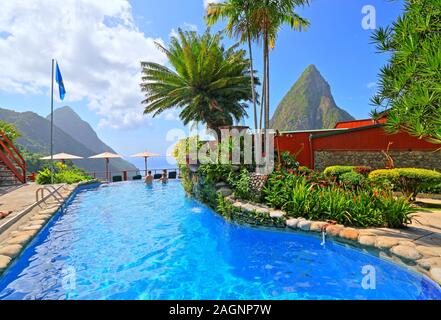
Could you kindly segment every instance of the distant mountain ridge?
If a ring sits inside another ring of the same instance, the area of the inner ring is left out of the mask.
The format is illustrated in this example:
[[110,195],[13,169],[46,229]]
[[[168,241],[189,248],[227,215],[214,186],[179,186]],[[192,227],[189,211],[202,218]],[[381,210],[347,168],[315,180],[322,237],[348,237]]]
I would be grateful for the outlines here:
[[[113,149],[100,140],[90,125],[85,122],[69,107],[57,109],[54,113],[54,153],[64,152],[84,157],[85,159],[74,161],[75,164],[88,172],[100,172],[105,171],[104,160],[87,159],[88,157],[105,151],[114,152]],[[46,155],[50,154],[50,121],[33,112],[18,112],[11,110],[0,108],[0,120],[14,124],[23,136],[17,139],[17,143],[29,151]],[[134,165],[122,159],[112,159],[110,163],[110,171],[119,174],[121,170],[137,170]],[[69,123],[67,126],[64,115],[69,114]]]
[[305,70],[300,77],[284,97],[277,108],[271,120],[271,127],[280,131],[303,130],[320,129],[333,128],[337,122],[355,120],[350,114],[337,106],[332,95],[330,86],[314,65],[310,65]]

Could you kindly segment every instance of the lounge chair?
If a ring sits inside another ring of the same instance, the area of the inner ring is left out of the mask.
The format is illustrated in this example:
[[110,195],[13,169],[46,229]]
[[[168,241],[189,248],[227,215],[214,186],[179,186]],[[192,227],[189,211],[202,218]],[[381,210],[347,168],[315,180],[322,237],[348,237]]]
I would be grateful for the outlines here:
[[171,172],[169,172],[168,177],[170,179],[176,179],[177,176],[177,172],[175,171]]
[[154,179],[156,180],[161,178],[162,176],[162,174],[154,174]]
[[134,180],[141,180],[142,178],[142,176],[140,175],[136,175],[131,178]]

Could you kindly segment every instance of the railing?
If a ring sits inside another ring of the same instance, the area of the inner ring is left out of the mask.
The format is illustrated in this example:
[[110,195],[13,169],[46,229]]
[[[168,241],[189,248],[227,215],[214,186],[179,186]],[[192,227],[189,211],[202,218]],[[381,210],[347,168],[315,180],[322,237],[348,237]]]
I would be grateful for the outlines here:
[[25,183],[26,181],[26,162],[17,149],[2,131],[0,131],[0,159],[6,166],[15,176],[20,182]]
[[[113,180],[113,177],[118,176],[122,177],[122,180],[125,181],[132,180],[133,176],[141,175],[143,177],[148,173],[146,172],[151,171],[153,175],[158,174],[162,174],[163,170],[167,170],[167,173],[174,172],[176,172],[176,178],[178,178],[180,171],[178,168],[168,168],[166,169],[151,169],[143,170],[131,170],[113,171],[109,171],[110,182],[111,181]],[[94,178],[99,179],[106,180],[106,171],[95,171],[91,172],[87,172],[87,176],[88,175]]]
[[[43,187],[42,187],[36,190],[36,201],[37,203],[41,201],[45,198],[44,193],[44,191],[48,191],[50,197],[51,195],[58,203],[62,203],[64,201],[62,196],[61,195],[55,187],[51,185]],[[41,198],[38,196],[41,195]]]

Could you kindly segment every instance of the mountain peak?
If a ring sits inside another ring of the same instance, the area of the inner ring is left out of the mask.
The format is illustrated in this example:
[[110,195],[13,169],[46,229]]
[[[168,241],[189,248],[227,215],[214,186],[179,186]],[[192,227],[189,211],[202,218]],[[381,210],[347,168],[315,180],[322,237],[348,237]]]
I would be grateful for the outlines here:
[[333,128],[337,122],[351,120],[355,119],[350,114],[337,106],[332,95],[330,86],[318,70],[315,65],[311,64],[305,69],[300,77],[282,100],[275,112],[270,125],[275,129],[288,131],[289,130],[305,130],[316,129]]

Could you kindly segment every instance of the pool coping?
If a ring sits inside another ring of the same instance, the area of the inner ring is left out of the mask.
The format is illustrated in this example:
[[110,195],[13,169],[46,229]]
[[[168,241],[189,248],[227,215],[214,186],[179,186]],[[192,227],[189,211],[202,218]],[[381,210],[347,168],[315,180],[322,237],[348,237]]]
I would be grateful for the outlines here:
[[[0,243],[0,278],[9,268],[22,254],[52,220],[62,212],[79,192],[85,189],[101,185],[100,181],[96,179],[82,182],[68,186],[67,193],[63,195],[61,202],[51,204],[46,202],[51,196],[51,193],[39,201],[32,204],[20,212],[12,219],[3,224],[0,234],[4,238]],[[44,203],[47,205],[46,209],[41,209],[40,205]],[[28,215],[33,215],[25,221],[20,221]],[[57,189],[58,193],[62,188],[67,186],[63,185]],[[3,233],[7,233],[5,237]]]
[[289,217],[286,212],[268,207],[248,201],[238,199],[233,196],[227,196],[223,198],[228,202],[237,210],[239,215],[246,215],[251,212],[258,213],[266,215],[274,224],[266,226],[258,222],[249,225],[256,227],[262,227],[274,229],[282,231],[298,232],[304,234],[315,235],[319,236],[321,232],[325,232],[326,237],[339,243],[348,245],[380,258],[410,269],[426,276],[436,283],[441,287],[441,250],[438,252],[434,251],[432,247],[421,245],[414,242],[420,239],[406,238],[405,234],[398,237],[393,237],[377,235],[373,231],[381,231],[381,228],[373,228],[367,229],[348,227],[343,225],[333,224],[327,221],[318,221],[308,220],[302,217],[296,218]]

